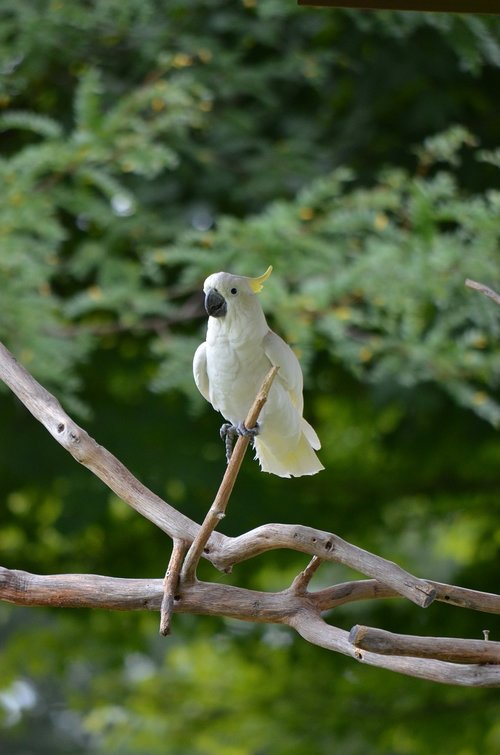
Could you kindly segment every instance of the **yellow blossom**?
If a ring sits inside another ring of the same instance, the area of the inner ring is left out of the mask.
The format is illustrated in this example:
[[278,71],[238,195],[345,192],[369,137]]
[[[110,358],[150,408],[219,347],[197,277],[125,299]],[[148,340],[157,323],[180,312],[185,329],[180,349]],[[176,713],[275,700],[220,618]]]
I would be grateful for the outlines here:
[[306,221],[310,221],[314,216],[314,212],[313,208],[309,207],[304,207],[299,209],[299,216],[301,220]]

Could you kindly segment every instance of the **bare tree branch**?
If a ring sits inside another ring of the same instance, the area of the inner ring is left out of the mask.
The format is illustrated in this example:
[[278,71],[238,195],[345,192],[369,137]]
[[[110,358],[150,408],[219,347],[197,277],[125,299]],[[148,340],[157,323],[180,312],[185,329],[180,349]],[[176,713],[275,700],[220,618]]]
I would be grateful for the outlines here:
[[399,656],[386,656],[356,648],[349,642],[349,633],[336,627],[328,625],[315,613],[306,611],[292,616],[288,623],[306,640],[321,647],[341,653],[368,665],[439,683],[476,687],[500,687],[500,665],[460,664],[430,659]]
[[445,637],[419,637],[394,633],[371,627],[356,625],[351,630],[349,634],[349,642],[358,648],[385,655],[395,655],[410,656],[464,663],[500,663],[500,643],[487,640],[462,639]]
[[164,591],[160,611],[160,624],[159,633],[163,636],[170,634],[170,627],[173,610],[176,591],[178,590],[180,577],[184,555],[187,549],[187,543],[183,540],[174,540],[172,552],[164,579]]
[[[164,580],[159,578],[145,579],[134,579],[85,574],[38,575],[0,567],[0,599],[19,605],[98,608],[112,610],[160,610],[165,590]],[[305,607],[312,609],[319,614],[347,603],[369,599],[384,599],[401,597],[397,592],[374,580],[359,580],[338,584],[322,590],[311,592],[296,589],[296,585],[308,568],[294,580],[291,587],[278,593],[268,593],[249,590],[230,585],[196,582],[183,588],[182,596],[176,598],[174,612],[191,612],[200,614],[229,616],[251,622],[256,599],[260,607],[272,605],[272,613],[275,617],[285,605],[289,607],[293,604],[296,610]],[[452,604],[478,611],[500,614],[500,596],[439,583],[433,583],[441,588],[437,601],[448,603],[447,595],[457,590],[471,597]],[[207,607],[199,604],[200,596],[210,597]],[[297,597],[305,599],[305,603],[298,602]],[[277,602],[284,601],[279,608]]]
[[[96,475],[125,502],[171,537],[192,543],[198,532],[200,526],[168,504],[145,486],[113,455],[93,439],[68,416],[54,396],[38,383],[0,342],[0,377],[50,433],[73,457]],[[300,525],[267,524],[233,539],[214,531],[201,554],[222,571],[230,571],[233,565],[272,549],[286,548],[317,556],[322,559],[347,565],[365,575],[379,579],[403,596],[424,607],[428,606],[434,598],[433,588],[426,582],[415,577],[393,563],[350,544],[333,534]]]
[[[325,611],[344,604],[361,600],[384,598],[394,598],[401,597],[398,591],[383,584],[376,579],[360,580],[341,583],[314,593],[318,610]],[[428,580],[428,584],[435,588],[437,601],[468,609],[487,613],[500,614],[500,596],[498,595]]]
[[149,490],[114,456],[92,438],[67,415],[57,399],[35,380],[4,346],[0,342],[0,377],[33,415],[36,419],[40,421],[57,442],[61,445],[80,463],[86,467],[98,477],[118,496],[146,518],[173,538],[183,538],[192,539],[196,534],[198,527],[194,522],[172,507]]
[[[354,595],[358,586],[374,588],[373,580],[338,585],[315,593],[301,593],[292,588],[276,593],[259,592],[234,586],[196,581],[183,587],[182,594],[174,599],[173,612],[228,617],[246,621],[284,624],[294,629],[307,641],[371,665],[436,682],[469,686],[500,686],[500,665],[484,665],[484,660],[474,666],[415,657],[387,656],[380,652],[370,652],[354,646],[349,640],[349,633],[325,622],[320,615],[325,603],[325,592],[337,592],[342,603],[341,593]],[[19,605],[79,608],[83,607],[113,610],[159,610],[164,596],[164,587],[162,579],[124,579],[94,575],[65,574],[61,575],[36,575],[0,567],[0,599]],[[356,599],[392,597],[382,584],[378,594],[361,588]],[[464,593],[469,592],[487,599],[494,596],[462,588]],[[442,584],[443,588],[454,588]]]
[[219,546],[216,553],[209,549],[208,554],[212,563],[222,570],[228,570],[235,564],[274,549],[290,549],[317,556],[321,559],[343,564],[365,575],[373,577],[396,590],[400,594],[422,607],[428,607],[435,598],[435,589],[429,582],[415,577],[396,564],[349,543],[333,533],[326,532],[302,525],[266,524],[234,538],[226,538]]
[[[182,571],[183,582],[191,582],[195,579],[197,566],[211,536],[221,519],[225,516],[225,511],[250,440],[249,436],[240,436],[233,451],[217,494],[187,554]],[[270,388],[279,368],[274,366],[268,372],[245,420],[245,426],[252,429],[256,426],[260,413],[267,400]]]
[[478,291],[482,293],[496,302],[496,304],[500,305],[500,295],[495,291],[487,286],[483,284],[470,279],[466,279],[465,285],[470,288]]
[[[308,641],[368,664],[436,682],[473,686],[500,686],[500,644],[487,641],[409,637],[366,627],[354,627],[349,641],[349,633],[325,622],[320,614],[351,601],[378,598],[405,597],[424,608],[434,600],[485,612],[500,613],[500,596],[416,578],[396,564],[345,541],[337,535],[301,525],[267,524],[232,539],[213,530],[224,512],[248,441],[241,439],[236,446],[234,468],[229,466],[206,522],[200,527],[146,488],[108,451],[97,443],[65,413],[58,401],[39,384],[0,343],[0,376],[56,440],[127,503],[169,535],[175,541],[165,579],[137,580],[78,574],[40,576],[0,567],[0,599],[20,605],[40,605],[103,608],[115,610],[161,610],[160,632],[168,633],[173,612],[225,616],[247,621],[276,623],[290,626]],[[229,571],[234,564],[278,548],[286,548],[309,554],[313,558],[288,589],[275,593],[248,590],[235,586],[201,582],[195,578],[198,561],[202,555],[223,571]],[[339,584],[312,593],[308,590],[311,579],[323,561],[342,563],[371,578]],[[254,406],[255,416],[247,418],[247,426],[254,425],[274,375],[270,372],[268,385]],[[191,544],[191,553],[181,569],[184,553]],[[451,663],[447,659],[475,662]]]
[[312,578],[322,563],[321,559],[314,555],[311,560],[304,570],[298,574],[296,578],[294,579],[290,588],[291,591],[298,595],[302,595],[306,594],[309,585]]

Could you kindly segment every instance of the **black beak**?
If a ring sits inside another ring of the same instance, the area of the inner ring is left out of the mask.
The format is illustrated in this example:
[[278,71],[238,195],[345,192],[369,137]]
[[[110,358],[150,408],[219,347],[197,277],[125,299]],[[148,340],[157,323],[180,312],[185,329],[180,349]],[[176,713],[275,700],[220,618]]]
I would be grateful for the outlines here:
[[224,316],[227,312],[227,303],[223,296],[215,289],[210,289],[206,295],[205,300],[205,308],[209,316],[218,317]]

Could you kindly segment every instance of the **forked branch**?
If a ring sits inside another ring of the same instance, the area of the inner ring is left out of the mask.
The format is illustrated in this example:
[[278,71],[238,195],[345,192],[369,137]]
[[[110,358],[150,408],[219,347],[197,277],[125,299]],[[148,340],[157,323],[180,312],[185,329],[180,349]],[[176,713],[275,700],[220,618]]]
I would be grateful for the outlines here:
[[[383,632],[385,646],[365,650],[363,643],[373,643],[377,630],[364,627],[362,639],[358,628],[349,640],[349,633],[325,622],[322,613],[354,600],[405,597],[425,608],[435,599],[480,611],[500,613],[500,596],[419,579],[395,564],[345,541],[337,535],[300,525],[267,524],[232,539],[213,530],[223,514],[248,442],[242,437],[236,446],[234,468],[229,467],[213,506],[205,524],[201,527],[149,490],[113,455],[94,440],[67,415],[57,400],[40,385],[0,343],[0,377],[61,445],[127,503],[171,537],[175,543],[165,579],[133,580],[77,574],[40,576],[0,567],[0,599],[20,605],[103,608],[117,610],[161,610],[161,633],[168,634],[172,613],[189,613],[225,616],[255,622],[281,623],[294,628],[304,639],[371,665],[438,682],[474,686],[500,686],[500,661],[496,643],[477,640],[452,640],[464,653],[455,652],[453,664],[443,659],[443,638],[412,638]],[[314,557],[288,589],[275,593],[246,590],[235,586],[200,582],[195,577],[199,557],[206,558],[222,571],[229,571],[234,564],[276,548],[289,548]],[[310,580],[323,561],[342,563],[373,579],[352,581],[315,592],[308,591]],[[190,546],[192,551],[181,569],[184,553]],[[247,427],[255,424],[256,416],[247,418]],[[260,398],[264,400],[270,382]]]
[[[298,593],[293,584],[290,589],[275,593],[254,591],[234,586],[196,581],[184,587],[173,603],[173,612],[227,617],[251,622],[283,624],[296,630],[304,639],[323,648],[349,656],[360,662],[431,681],[464,686],[500,686],[500,663],[484,664],[484,655],[479,653],[480,662],[471,663],[456,652],[454,663],[419,655],[418,641],[428,640],[431,647],[434,638],[412,638],[414,655],[410,656],[389,652],[375,652],[364,649],[351,641],[350,633],[327,623],[321,616],[321,612],[347,602],[368,598],[400,597],[377,582],[379,589],[374,591],[374,580],[337,584],[323,591]],[[39,575],[0,567],[0,596],[3,600],[20,605],[81,608],[85,607],[124,611],[139,610],[159,611],[164,597],[164,585],[162,579],[124,579],[85,574]],[[470,590],[473,594],[471,601],[478,609],[500,613],[500,596]],[[453,586],[441,585],[444,596],[454,590]],[[485,640],[476,642],[478,647],[493,644]],[[451,643],[468,642],[446,638]]]

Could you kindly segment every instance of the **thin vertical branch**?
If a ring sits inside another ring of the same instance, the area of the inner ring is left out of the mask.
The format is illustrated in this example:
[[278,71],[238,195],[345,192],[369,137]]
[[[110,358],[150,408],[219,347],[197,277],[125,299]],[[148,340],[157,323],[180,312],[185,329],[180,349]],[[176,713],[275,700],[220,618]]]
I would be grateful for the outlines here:
[[174,606],[175,595],[178,587],[180,574],[184,555],[187,549],[187,543],[183,540],[179,539],[175,539],[173,543],[173,548],[165,576],[164,581],[164,590],[160,612],[160,624],[159,633],[163,636],[170,634],[170,627]]
[[[220,521],[224,516],[245,453],[249,444],[249,436],[240,436],[237,442],[216,496],[187,554],[182,571],[182,580],[189,584],[195,580],[197,566],[210,537]],[[255,427],[262,409],[267,400],[271,386],[279,368],[274,365],[266,376],[251,408],[245,420],[245,427],[250,428]]]

